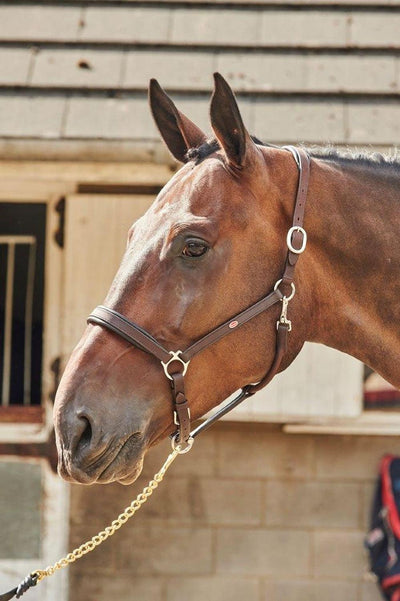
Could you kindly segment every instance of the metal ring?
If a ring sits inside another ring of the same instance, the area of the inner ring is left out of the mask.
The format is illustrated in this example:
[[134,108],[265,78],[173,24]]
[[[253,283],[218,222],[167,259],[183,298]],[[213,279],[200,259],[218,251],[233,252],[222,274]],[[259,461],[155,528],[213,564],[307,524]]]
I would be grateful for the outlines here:
[[[283,296],[282,300],[288,301],[292,300],[294,296],[296,291],[295,285],[292,281],[291,284],[291,293],[289,297]],[[275,283],[274,288],[276,291],[282,281],[282,279],[280,279]]]
[[[171,440],[172,449],[178,452],[178,454],[185,454],[191,450],[194,441],[194,437],[190,436],[185,443],[179,443],[178,445],[177,440],[178,434],[171,439]],[[186,444],[186,446],[182,448],[182,444]]]
[[181,352],[183,351],[179,350],[175,352],[170,350],[169,354],[171,355],[171,360],[170,358],[168,362],[165,362],[161,361],[164,371],[166,376],[171,380],[173,379],[171,375],[170,375],[168,371],[168,367],[172,362],[176,361],[180,362],[183,366],[182,376],[183,374],[183,377],[186,373],[190,360],[186,362],[179,356],[183,353]]
[[[306,247],[307,243],[307,234],[305,230],[300,226],[294,226],[290,228],[288,232],[286,242],[287,240],[287,245],[290,251],[296,254],[300,254],[303,253]],[[298,249],[294,248],[292,241],[292,237],[294,232],[296,232],[296,231],[302,234],[303,237],[302,242],[300,249]]]

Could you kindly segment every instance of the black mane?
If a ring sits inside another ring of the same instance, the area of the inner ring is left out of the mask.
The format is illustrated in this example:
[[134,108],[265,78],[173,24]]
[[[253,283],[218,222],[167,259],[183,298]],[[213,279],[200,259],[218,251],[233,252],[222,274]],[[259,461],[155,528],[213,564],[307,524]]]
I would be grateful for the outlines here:
[[[376,152],[354,151],[349,149],[345,150],[340,150],[330,147],[326,148],[304,148],[312,157],[323,160],[332,161],[343,165],[356,166],[371,168],[383,167],[392,170],[396,173],[400,173],[400,152],[390,155],[386,155]],[[198,147],[189,149],[186,155],[187,160],[193,160],[198,164],[206,158],[218,150],[220,146],[216,138],[211,138]],[[261,142],[257,137],[251,136],[253,141],[257,144],[266,147],[271,147],[278,148],[277,146]]]

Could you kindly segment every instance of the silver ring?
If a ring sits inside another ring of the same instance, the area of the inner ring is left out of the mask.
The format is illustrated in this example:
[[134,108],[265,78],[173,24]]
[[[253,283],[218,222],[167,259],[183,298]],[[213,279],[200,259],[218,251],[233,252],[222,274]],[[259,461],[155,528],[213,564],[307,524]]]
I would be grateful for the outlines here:
[[190,436],[187,441],[185,441],[186,446],[182,448],[182,443],[177,444],[176,440],[178,436],[178,434],[172,438],[171,441],[172,448],[173,450],[178,452],[178,454],[185,454],[191,450],[194,441],[194,437]]
[[[291,293],[289,297],[283,296],[282,300],[288,301],[292,300],[294,296],[296,291],[295,285],[292,281],[291,284]],[[282,279],[280,279],[275,283],[274,287],[274,291],[278,289],[279,286],[282,281]]]
[[[288,232],[286,242],[287,240],[287,245],[290,251],[296,254],[300,254],[303,253],[306,247],[307,243],[307,234],[305,230],[300,226],[294,226],[290,228]],[[294,232],[296,232],[296,231],[302,234],[303,237],[302,242],[300,249],[295,249],[292,243],[292,237]]]

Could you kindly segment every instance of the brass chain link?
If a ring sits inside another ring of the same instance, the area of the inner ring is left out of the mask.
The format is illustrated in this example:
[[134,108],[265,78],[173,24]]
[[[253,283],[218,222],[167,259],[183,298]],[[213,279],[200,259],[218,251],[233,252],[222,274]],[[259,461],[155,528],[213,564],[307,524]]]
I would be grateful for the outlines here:
[[53,575],[56,571],[66,567],[92,551],[115,533],[122,525],[126,523],[147,500],[162,481],[166,472],[172,463],[181,451],[180,447],[176,447],[170,454],[164,464],[144,489],[131,503],[111,524],[97,534],[52,565],[43,570],[39,569],[34,571],[31,575],[36,578],[38,582],[49,576]]

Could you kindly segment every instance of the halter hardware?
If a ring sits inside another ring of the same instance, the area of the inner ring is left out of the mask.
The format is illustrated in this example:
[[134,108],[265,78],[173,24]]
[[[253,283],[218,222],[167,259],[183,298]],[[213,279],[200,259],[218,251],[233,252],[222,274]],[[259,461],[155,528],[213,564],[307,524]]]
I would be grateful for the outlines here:
[[[292,324],[291,320],[287,319],[287,311],[289,303],[293,298],[296,292],[295,285],[292,281],[291,283],[291,293],[288,297],[284,296],[281,298],[282,306],[281,313],[279,319],[276,323],[276,327],[278,331],[280,325],[287,326],[289,333],[292,329]],[[274,290],[279,289],[279,285],[282,281],[282,278],[275,283]]]
[[[244,400],[268,384],[278,372],[287,349],[287,336],[292,328],[292,323],[287,317],[288,306],[296,291],[293,280],[295,267],[300,254],[305,250],[307,242],[307,234],[302,226],[306,201],[310,171],[310,156],[302,149],[288,146],[284,148],[292,153],[299,171],[299,178],[293,217],[293,225],[289,230],[286,239],[288,250],[282,278],[276,282],[273,291],[194,342],[186,350],[168,351],[147,331],[114,310],[104,306],[97,306],[87,319],[88,323],[95,324],[110,330],[123,338],[131,344],[157,358],[161,363],[166,377],[171,381],[174,421],[178,429],[170,438],[174,452],[178,454],[189,452],[196,436]],[[237,396],[191,431],[190,426],[190,410],[184,387],[184,377],[192,357],[216,342],[242,325],[280,301],[282,305],[280,316],[277,322],[277,330],[275,355],[268,371],[258,383],[245,385]],[[170,373],[169,367],[172,362],[180,362],[184,370]],[[297,249],[293,244],[293,237],[296,232],[302,235],[301,245]],[[285,296],[279,288],[281,284],[292,289],[289,296]]]
[[[306,248],[307,242],[307,233],[303,227],[297,225],[290,228],[288,232],[286,242],[287,240],[287,245],[290,251],[296,254],[302,254]],[[296,249],[293,245],[292,239],[295,232],[302,233],[302,242],[300,248]]]
[[[188,453],[191,449],[194,442],[194,438],[191,434],[187,440],[182,443],[177,442],[178,434],[175,434],[171,439],[171,443],[172,449],[178,453],[179,454],[184,454]],[[179,422],[175,425],[179,426]]]
[[167,362],[161,361],[165,374],[166,375],[168,379],[173,380],[173,378],[170,374],[168,370],[168,366],[173,362],[177,361],[181,363],[183,365],[183,369],[182,373],[183,377],[186,374],[188,366],[190,362],[190,358],[186,363],[181,357],[182,352],[183,351],[180,350],[176,351],[168,351],[171,356],[171,357]]
[[[280,299],[283,301],[284,300],[288,302],[292,300],[296,292],[295,284],[292,281],[291,284],[291,294],[287,297],[288,296],[284,296]],[[280,279],[275,283],[274,288],[274,290],[277,290],[282,282],[284,280]]]

